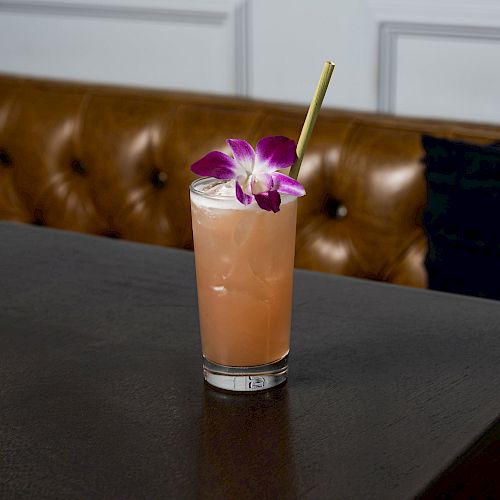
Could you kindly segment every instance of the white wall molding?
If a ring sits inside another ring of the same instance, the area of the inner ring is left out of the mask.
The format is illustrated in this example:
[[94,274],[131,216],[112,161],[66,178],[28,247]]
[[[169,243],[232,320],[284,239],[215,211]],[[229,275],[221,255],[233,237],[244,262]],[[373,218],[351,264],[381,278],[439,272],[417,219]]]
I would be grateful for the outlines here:
[[233,81],[231,86],[236,95],[248,95],[250,78],[249,59],[249,40],[250,30],[248,25],[250,17],[249,13],[248,0],[179,1],[159,0],[21,0],[0,0],[0,15],[18,15],[75,18],[107,19],[128,22],[140,21],[193,25],[217,27],[230,33],[227,48],[232,53]]
[[428,23],[446,25],[500,27],[500,3],[496,0],[369,0],[373,16],[377,22],[389,22]]
[[74,16],[98,18],[124,19],[154,21],[183,22],[222,25],[229,15],[229,7],[210,8],[210,4],[204,7],[198,4],[191,4],[187,1],[184,6],[168,3],[161,5],[155,2],[135,2],[135,6],[129,2],[118,3],[104,2],[99,3],[89,2],[50,1],[40,0],[35,1],[23,0],[14,0],[8,1],[0,0],[0,11],[7,12],[55,16]]
[[500,42],[500,28],[428,24],[397,22],[384,22],[379,25],[379,64],[377,110],[381,112],[390,113],[396,113],[397,79],[398,51],[398,42],[404,37],[419,37],[425,39],[445,39],[479,41],[484,40]]
[[250,4],[251,0],[244,0],[237,3],[235,9],[235,21],[234,25],[235,41],[235,89],[237,94],[241,96],[250,96],[252,91],[251,87],[252,75],[252,51],[251,53],[252,41],[251,37],[252,29],[252,24]]

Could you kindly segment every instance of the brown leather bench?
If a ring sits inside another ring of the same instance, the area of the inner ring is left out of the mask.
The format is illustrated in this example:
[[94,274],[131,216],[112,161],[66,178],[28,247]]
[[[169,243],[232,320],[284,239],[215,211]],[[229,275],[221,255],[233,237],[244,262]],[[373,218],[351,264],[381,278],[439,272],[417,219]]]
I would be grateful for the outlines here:
[[[220,97],[94,85],[64,83],[0,76],[0,218],[181,248],[192,248],[188,188],[193,177],[188,166],[211,149],[226,150],[225,138],[244,138],[254,143],[262,136],[278,134],[297,139],[306,111],[304,107]],[[426,274],[423,262],[426,250],[426,237],[419,221],[427,199],[420,141],[422,132],[486,143],[500,138],[500,127],[483,125],[411,119],[330,109],[322,111],[301,170],[301,177],[308,194],[299,203],[296,261],[298,267],[422,287],[426,285]]]

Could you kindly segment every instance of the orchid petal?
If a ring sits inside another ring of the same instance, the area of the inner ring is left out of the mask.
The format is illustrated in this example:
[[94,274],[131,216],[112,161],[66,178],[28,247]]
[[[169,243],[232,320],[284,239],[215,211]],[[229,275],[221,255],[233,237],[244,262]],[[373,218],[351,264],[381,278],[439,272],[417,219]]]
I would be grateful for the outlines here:
[[273,189],[277,190],[278,192],[288,194],[299,197],[306,194],[304,187],[300,183],[294,179],[282,173],[275,172],[271,174],[273,185]]
[[273,171],[289,167],[293,164],[296,158],[296,146],[294,141],[288,138],[281,136],[270,136],[262,139],[257,143],[256,150],[256,159],[260,167],[268,171]]
[[260,193],[255,195],[255,199],[259,206],[261,208],[265,210],[274,212],[275,213],[280,210],[281,199],[280,195],[277,191],[271,190],[269,191]]
[[246,194],[243,190],[239,182],[237,180],[236,183],[236,196],[237,198],[242,204],[247,205],[251,203],[253,199],[253,196],[251,195]]
[[270,191],[273,187],[273,181],[272,174],[262,173],[257,176],[254,176],[254,181],[252,184],[251,190],[252,194],[259,194],[263,192]]
[[252,146],[248,142],[244,140],[234,139],[229,139],[226,141],[229,146],[237,163],[242,167],[249,173],[251,173],[253,169],[255,157],[255,152]]
[[202,176],[213,177],[219,179],[231,179],[236,177],[238,170],[238,166],[234,159],[224,153],[217,151],[212,151],[196,162],[191,165],[191,171],[198,175]]

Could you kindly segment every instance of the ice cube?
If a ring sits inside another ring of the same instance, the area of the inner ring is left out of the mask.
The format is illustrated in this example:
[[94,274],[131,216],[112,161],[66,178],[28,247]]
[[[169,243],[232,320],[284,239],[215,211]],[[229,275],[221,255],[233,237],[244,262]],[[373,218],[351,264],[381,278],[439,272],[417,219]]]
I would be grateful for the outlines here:
[[201,190],[204,193],[210,196],[223,196],[221,197],[234,196],[235,194],[235,179],[231,179],[226,181],[222,180],[215,180],[212,182],[205,185]]
[[243,246],[248,240],[250,236],[251,232],[251,228],[245,223],[244,219],[242,219],[236,223],[234,232],[233,233],[233,240],[235,244],[239,247]]
[[248,264],[250,270],[253,276],[262,283],[268,283],[279,280],[283,275],[283,267],[278,255],[266,255],[252,254],[249,259]]
[[222,254],[219,256],[218,271],[223,281],[229,279],[235,270],[236,265],[230,255],[226,254]]

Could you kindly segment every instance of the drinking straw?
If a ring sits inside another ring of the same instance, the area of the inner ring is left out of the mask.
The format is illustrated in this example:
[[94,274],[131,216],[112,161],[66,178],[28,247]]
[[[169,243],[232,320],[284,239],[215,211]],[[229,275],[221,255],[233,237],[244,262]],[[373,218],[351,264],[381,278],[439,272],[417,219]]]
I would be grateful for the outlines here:
[[296,150],[297,158],[290,171],[290,177],[297,179],[303,158],[310,138],[326,92],[335,66],[335,64],[330,61],[325,61],[322,72],[313,97],[311,102],[301,131]]

